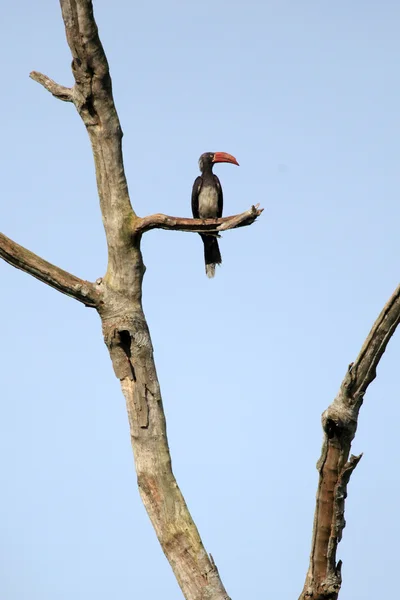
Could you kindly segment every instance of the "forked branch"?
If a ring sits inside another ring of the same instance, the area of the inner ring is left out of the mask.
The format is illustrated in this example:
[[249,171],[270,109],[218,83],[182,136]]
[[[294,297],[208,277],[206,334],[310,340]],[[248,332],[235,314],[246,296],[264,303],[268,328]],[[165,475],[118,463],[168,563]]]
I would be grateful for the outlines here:
[[179,217],[175,217],[162,214],[155,214],[135,219],[133,226],[133,234],[140,234],[153,229],[162,229],[189,232],[217,234],[223,231],[239,227],[251,225],[261,214],[264,209],[260,209],[259,204],[240,214],[216,219],[198,219]]
[[322,416],[324,437],[321,455],[317,465],[319,476],[313,531],[310,563],[304,587],[299,600],[337,600],[341,585],[341,561],[336,562],[337,549],[345,526],[344,511],[344,502],[347,495],[347,486],[351,475],[361,457],[349,456],[352,442],[356,432],[359,411],[369,384],[375,379],[377,366],[386,348],[400,321],[400,285],[398,287],[376,320],[355,362],[350,364],[337,396]]
[[95,285],[87,281],[80,279],[73,275],[46,261],[30,251],[0,233],[0,257],[13,266],[31,275],[41,281],[63,293],[74,298],[89,307],[96,307],[98,299]]

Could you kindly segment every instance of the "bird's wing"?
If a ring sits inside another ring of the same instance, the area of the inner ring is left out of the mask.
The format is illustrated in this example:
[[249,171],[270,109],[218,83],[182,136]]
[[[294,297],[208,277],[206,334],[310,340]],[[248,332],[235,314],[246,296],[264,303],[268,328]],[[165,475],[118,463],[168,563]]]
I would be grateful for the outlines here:
[[192,196],[191,200],[193,217],[195,218],[199,218],[199,196],[203,181],[202,177],[198,176],[194,182],[192,192]]
[[223,209],[223,193],[221,184],[218,177],[214,174],[214,178],[217,190],[218,196],[218,207],[217,218],[221,218],[222,217]]

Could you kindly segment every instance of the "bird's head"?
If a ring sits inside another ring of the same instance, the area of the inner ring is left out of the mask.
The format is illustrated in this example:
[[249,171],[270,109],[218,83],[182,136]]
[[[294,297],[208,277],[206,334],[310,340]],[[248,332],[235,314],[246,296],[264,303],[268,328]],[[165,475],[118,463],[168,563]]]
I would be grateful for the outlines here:
[[216,163],[222,163],[222,162],[234,164],[239,166],[239,164],[236,159],[236,158],[229,154],[224,152],[206,152],[201,155],[199,159],[199,167],[201,172],[203,172],[205,168],[209,167],[210,169]]

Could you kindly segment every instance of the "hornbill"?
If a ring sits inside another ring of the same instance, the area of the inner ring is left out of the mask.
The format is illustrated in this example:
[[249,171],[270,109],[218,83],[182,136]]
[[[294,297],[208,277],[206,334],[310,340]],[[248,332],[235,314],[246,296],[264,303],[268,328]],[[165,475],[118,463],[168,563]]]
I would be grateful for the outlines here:
[[[192,193],[192,209],[193,217],[204,219],[222,217],[223,207],[223,194],[221,185],[219,179],[212,171],[214,163],[220,163],[224,162],[239,165],[237,161],[232,155],[222,152],[208,152],[202,154],[199,159],[199,167],[201,172],[201,176],[197,177],[194,183]],[[206,275],[210,278],[215,277],[215,264],[221,264],[222,260],[217,239],[215,236],[200,234],[204,244],[204,252]]]

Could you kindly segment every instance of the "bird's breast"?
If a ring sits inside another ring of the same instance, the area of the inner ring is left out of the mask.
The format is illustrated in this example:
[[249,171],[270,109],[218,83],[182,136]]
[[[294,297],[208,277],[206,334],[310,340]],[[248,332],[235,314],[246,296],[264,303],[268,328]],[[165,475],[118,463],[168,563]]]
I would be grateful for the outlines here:
[[202,188],[199,195],[199,216],[204,219],[209,218],[216,218],[218,213],[218,193],[216,187],[204,185]]

